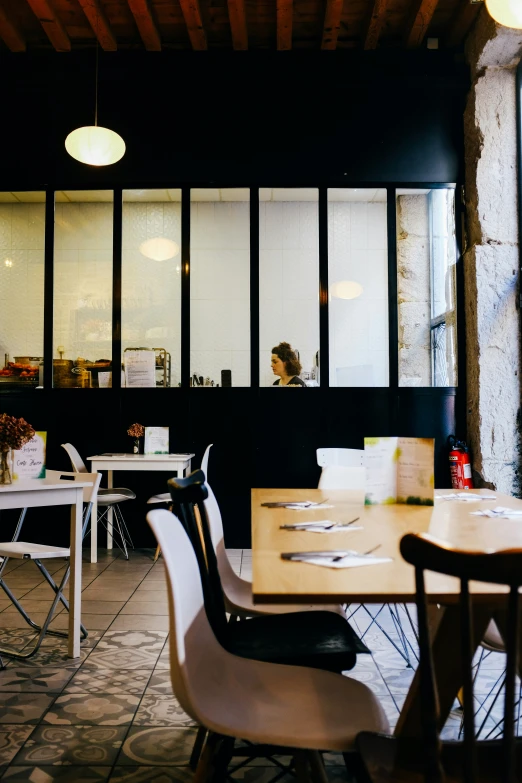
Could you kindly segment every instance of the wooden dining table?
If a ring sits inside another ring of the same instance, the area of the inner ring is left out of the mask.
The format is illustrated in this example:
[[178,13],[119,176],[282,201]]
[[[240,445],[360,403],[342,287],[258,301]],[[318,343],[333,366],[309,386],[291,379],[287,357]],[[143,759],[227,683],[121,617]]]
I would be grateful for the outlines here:
[[[472,490],[488,499],[472,501],[448,500],[441,497],[457,492],[452,490],[436,490],[434,506],[392,505],[364,505],[364,494],[359,491],[304,489],[252,489],[252,541],[253,599],[256,604],[321,603],[410,604],[415,602],[414,568],[403,560],[399,550],[400,540],[407,533],[428,533],[461,549],[483,551],[522,547],[522,518],[502,519],[473,515],[469,512],[501,506],[522,511],[522,501],[490,490]],[[460,629],[458,602],[461,584],[455,578],[429,572],[425,576],[432,634],[432,649],[440,703],[440,724],[444,725],[461,686]],[[477,583],[470,584],[473,602],[474,646],[479,647],[490,620],[495,619],[501,633],[505,634],[505,586]],[[348,549],[363,553],[375,548],[375,556],[392,559],[377,565],[337,569],[282,559],[281,553]],[[420,706],[418,672],[411,685],[395,730],[397,735],[416,736],[420,735]],[[352,524],[361,528],[327,533],[317,533],[281,529],[281,525],[324,520],[346,523],[358,519]],[[264,502],[309,501],[331,507],[323,508],[312,506],[304,510],[263,507]]]

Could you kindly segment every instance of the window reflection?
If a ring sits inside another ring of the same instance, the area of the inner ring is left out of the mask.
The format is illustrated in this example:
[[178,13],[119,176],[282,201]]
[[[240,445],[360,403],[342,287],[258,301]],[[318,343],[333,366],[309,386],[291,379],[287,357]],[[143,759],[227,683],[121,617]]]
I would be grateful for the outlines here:
[[387,216],[387,193],[385,189],[339,189],[328,190],[329,327],[330,387],[386,387],[389,382]]
[[191,189],[191,276],[190,280],[191,298],[190,362],[191,384],[198,386],[250,386],[250,189]]
[[45,192],[2,192],[0,196],[0,389],[21,388],[34,388],[43,382],[43,328],[44,286]]
[[56,193],[54,265],[54,309],[53,382],[55,387],[96,387],[110,384],[112,367],[112,268],[113,246],[113,191],[61,191]]
[[272,349],[282,342],[289,343],[297,353],[302,369],[299,377],[309,386],[317,386],[319,382],[319,249],[318,226],[318,189],[278,189],[262,188],[259,193],[260,205],[260,386],[273,386],[274,380],[271,363]]
[[[163,387],[178,386],[180,382],[181,344],[181,189],[152,190],[127,190],[123,192],[122,258],[122,359],[125,369],[122,381],[129,386],[140,385]],[[144,373],[135,373],[138,365],[149,369]]]
[[397,257],[398,279],[399,355],[399,385],[425,387],[457,386],[456,313],[456,251],[454,209],[454,189],[402,189],[397,191]]

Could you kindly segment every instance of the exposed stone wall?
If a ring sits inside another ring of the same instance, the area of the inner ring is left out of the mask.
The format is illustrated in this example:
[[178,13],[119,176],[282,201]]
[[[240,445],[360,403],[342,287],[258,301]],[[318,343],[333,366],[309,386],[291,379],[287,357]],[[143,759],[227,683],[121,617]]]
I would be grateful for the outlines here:
[[520,260],[519,255],[516,129],[516,66],[522,50],[522,32],[496,26],[484,9],[467,43],[467,54],[473,78],[464,119],[465,140],[466,242],[464,256],[468,417],[468,437],[471,447],[476,483],[510,493],[521,494],[520,381],[521,347],[518,299]]
[[424,194],[416,195],[400,195],[397,199],[397,254],[398,288],[399,352],[399,385],[404,386],[431,386],[431,357],[430,334],[431,303],[430,296],[430,249],[428,203],[428,196]]

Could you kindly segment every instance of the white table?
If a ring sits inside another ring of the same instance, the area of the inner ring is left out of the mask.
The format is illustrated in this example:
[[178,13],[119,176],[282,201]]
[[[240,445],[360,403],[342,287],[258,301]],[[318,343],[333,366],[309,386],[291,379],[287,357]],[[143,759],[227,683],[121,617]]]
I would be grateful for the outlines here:
[[83,487],[93,486],[91,482],[48,479],[30,479],[16,481],[9,485],[0,485],[0,510],[66,505],[71,505],[70,550],[71,573],[70,578],[68,655],[72,658],[80,657],[81,586],[82,570],[82,534],[83,512]]
[[[178,454],[142,454],[110,453],[87,457],[91,464],[91,472],[108,471],[108,488],[113,488],[113,471],[166,471],[177,477],[190,474],[191,468],[191,459],[196,455],[192,453]],[[97,525],[93,523],[97,518],[97,504],[95,500],[92,511],[91,538],[91,563],[97,562]],[[107,549],[112,549],[113,543],[112,537],[113,511],[109,508],[108,519]]]

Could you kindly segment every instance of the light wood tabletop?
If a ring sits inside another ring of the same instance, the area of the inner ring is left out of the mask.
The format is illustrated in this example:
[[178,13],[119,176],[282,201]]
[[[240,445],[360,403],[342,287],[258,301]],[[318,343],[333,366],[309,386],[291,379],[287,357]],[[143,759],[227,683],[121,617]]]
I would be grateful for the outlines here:
[[[402,559],[399,550],[400,539],[408,532],[427,532],[460,548],[481,550],[522,547],[522,519],[495,519],[470,515],[471,511],[501,506],[522,510],[522,501],[490,490],[473,490],[480,495],[495,495],[495,499],[470,502],[435,499],[435,507],[400,505],[363,506],[363,494],[358,491],[285,489],[253,489],[252,497],[253,596],[256,603],[362,602],[373,603],[401,603],[415,600],[414,569]],[[365,552],[378,545],[375,556],[392,557],[392,562],[356,568],[334,569],[301,562],[291,562],[280,559],[283,552],[337,549],[349,549]],[[457,580],[441,575],[429,573],[426,580],[428,597],[434,603],[453,603],[457,600],[460,588]],[[361,530],[321,533],[281,530],[280,525],[322,520],[347,522],[357,517]],[[260,505],[265,502],[304,500],[325,503],[334,507],[299,511],[282,508],[267,508]],[[494,595],[505,592],[504,587],[475,583],[470,586],[477,599],[490,601]],[[435,490],[435,496],[453,494],[454,490]]]

